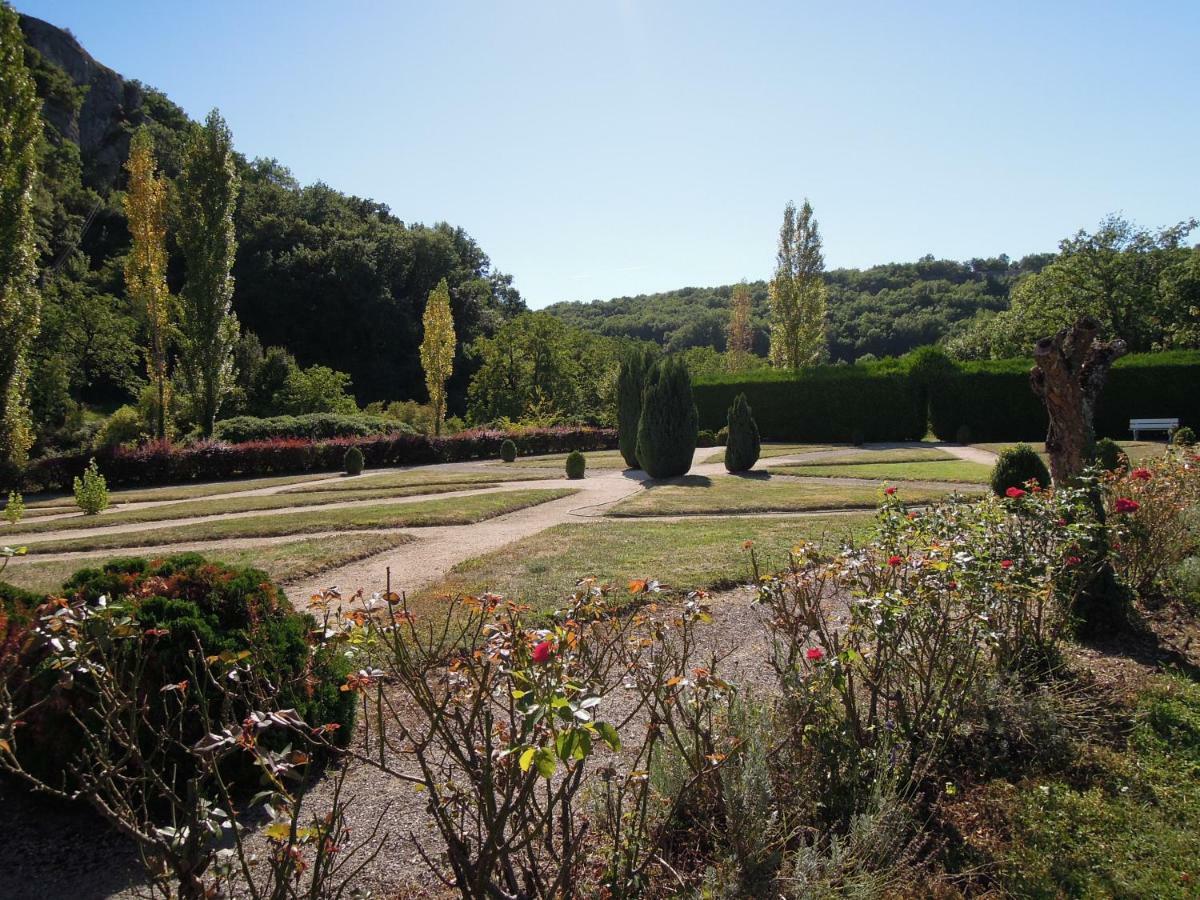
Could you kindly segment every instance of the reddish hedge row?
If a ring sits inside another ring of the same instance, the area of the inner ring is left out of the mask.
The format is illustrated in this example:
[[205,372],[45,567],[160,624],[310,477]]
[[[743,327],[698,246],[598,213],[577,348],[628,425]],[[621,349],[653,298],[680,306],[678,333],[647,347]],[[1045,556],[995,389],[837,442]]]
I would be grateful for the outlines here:
[[[441,438],[400,433],[324,440],[281,439],[233,444],[205,442],[182,446],[154,442],[133,448],[111,448],[93,454],[110,487],[220,480],[241,476],[279,475],[341,470],[346,450],[355,445],[362,451],[367,468],[402,466],[499,458],[502,441],[512,439],[521,455],[612,449],[618,445],[615,429],[558,427],[511,432],[477,429]],[[63,490],[70,489],[73,479],[82,473],[93,453],[74,453],[32,461],[23,473],[24,485],[3,486]]]

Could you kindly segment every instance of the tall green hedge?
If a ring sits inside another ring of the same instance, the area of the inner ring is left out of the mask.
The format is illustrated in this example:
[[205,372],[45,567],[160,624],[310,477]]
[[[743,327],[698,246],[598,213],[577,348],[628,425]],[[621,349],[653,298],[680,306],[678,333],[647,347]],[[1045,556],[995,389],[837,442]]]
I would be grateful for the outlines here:
[[693,387],[701,428],[716,430],[722,427],[736,396],[744,392],[764,441],[878,441],[922,439],[926,431],[926,417],[921,392],[911,381],[906,371],[885,369],[869,370],[865,367],[826,366],[799,373],[770,370],[704,379]]
[[[700,379],[693,387],[701,428],[718,429],[737,394],[743,392],[752,407],[763,441],[892,441],[921,439],[929,427],[940,440],[954,441],[965,425],[973,441],[1036,440],[1044,438],[1048,422],[1042,403],[1029,386],[1030,359],[1019,359],[954,363],[933,350],[865,366],[823,366],[799,374],[770,370]],[[1096,412],[1096,436],[1129,438],[1128,421],[1136,417],[1178,417],[1184,425],[1200,424],[1200,351],[1174,351],[1124,357],[1114,365]]]

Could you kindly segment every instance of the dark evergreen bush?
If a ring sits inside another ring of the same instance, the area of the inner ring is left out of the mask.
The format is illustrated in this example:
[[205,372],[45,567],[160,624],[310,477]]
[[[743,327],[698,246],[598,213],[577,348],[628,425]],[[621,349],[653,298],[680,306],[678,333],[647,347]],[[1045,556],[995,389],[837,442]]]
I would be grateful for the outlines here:
[[726,469],[731,472],[741,472],[750,470],[759,458],[761,447],[759,433],[749,405],[744,394],[738,394],[728,412],[727,419],[728,436],[724,460]]
[[[355,715],[355,694],[339,690],[349,673],[349,661],[332,645],[312,645],[315,623],[311,616],[296,612],[284,594],[259,570],[210,563],[198,554],[190,553],[150,562],[136,558],[111,560],[100,568],[83,568],[64,584],[62,596],[94,606],[103,595],[110,604],[123,603],[136,632],[156,635],[147,645],[146,665],[140,675],[149,699],[144,716],[157,717],[161,686],[190,680],[190,690],[208,690],[212,702],[220,700],[213,688],[196,683],[193,658],[198,646],[204,657],[246,651],[254,673],[275,687],[274,707],[294,709],[310,726],[337,724],[333,737],[343,743],[349,740]],[[22,732],[21,755],[40,771],[63,770],[70,758],[82,749],[82,737],[72,716],[88,705],[87,687],[82,683],[61,692],[52,703],[40,707]],[[49,687],[35,650],[25,649],[17,669],[9,672],[10,682],[23,691],[45,692]],[[257,773],[248,769],[229,773],[234,777],[257,779]],[[195,740],[204,735],[203,724],[198,715],[194,723]],[[266,737],[286,744],[286,733]],[[249,710],[233,711],[244,716]]]
[[1172,436],[1172,443],[1176,446],[1190,447],[1196,444],[1196,435],[1193,429],[1188,426],[1183,426],[1175,430]]
[[364,460],[362,452],[358,447],[352,446],[346,452],[344,458],[344,469],[347,474],[353,476],[357,476],[363,471],[364,465]]
[[627,465],[633,468],[639,468],[636,450],[643,395],[648,374],[654,365],[655,354],[651,347],[640,345],[627,351],[621,359],[617,382],[617,420],[619,449]]
[[1128,459],[1118,444],[1110,438],[1105,437],[1096,441],[1094,446],[1093,457],[1096,464],[1103,469],[1110,472],[1123,471],[1128,465]]
[[565,466],[566,474],[569,479],[581,479],[585,477],[586,463],[586,458],[580,451],[573,451],[567,456]]
[[698,416],[692,394],[690,374],[685,363],[677,357],[669,357],[656,365],[648,377],[643,399],[641,418],[639,422],[636,455],[644,471],[653,478],[667,478],[681,476],[689,471],[696,448],[698,431]]
[[969,425],[963,424],[957,428],[955,435],[955,442],[963,445],[968,445],[972,443],[972,430]]
[[716,438],[718,446],[726,446],[728,439],[728,426],[722,426],[717,432]]
[[991,486],[996,495],[1004,495],[1009,488],[1025,488],[1029,480],[1034,480],[1043,488],[1050,486],[1051,480],[1049,472],[1043,460],[1030,445],[1022,443],[1005,449],[1000,454],[991,474]]
[[702,429],[698,432],[697,441],[697,446],[701,448],[710,448],[716,446],[717,440],[716,434],[710,430]]
[[517,448],[515,443],[510,439],[506,439],[501,445],[500,450],[500,455],[503,462],[510,463],[514,462],[517,456]]

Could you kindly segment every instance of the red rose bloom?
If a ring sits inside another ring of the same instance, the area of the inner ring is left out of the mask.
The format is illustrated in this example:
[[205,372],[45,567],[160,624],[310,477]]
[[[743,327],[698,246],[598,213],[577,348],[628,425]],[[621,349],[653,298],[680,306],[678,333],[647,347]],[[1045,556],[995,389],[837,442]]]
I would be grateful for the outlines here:
[[1151,479],[1152,473],[1147,468],[1136,468],[1130,473],[1130,477],[1135,480],[1147,481]]
[[958,586],[957,582],[952,580],[952,581],[948,582],[947,587],[950,590],[956,590]]
[[1011,568],[1013,564],[1011,560],[1007,559],[1003,559],[1000,563],[1001,568],[1006,570]]
[[1017,499],[1026,495],[1026,491],[1017,487],[1008,487],[1005,493],[1008,498]]
[[1068,556],[1065,562],[1067,566],[1072,567],[1079,565],[1082,561],[1080,557],[1074,555]]
[[1115,502],[1114,507],[1117,513],[1126,514],[1135,512],[1140,508],[1140,504],[1136,501],[1126,498],[1118,498]]
[[811,647],[806,652],[806,658],[810,661],[818,661],[823,658],[825,654],[822,648],[818,647]]
[[896,487],[886,487],[884,493],[889,496],[894,495],[896,491]]
[[888,560],[888,565],[892,567],[896,567],[901,565],[904,561],[902,557],[898,555],[891,555]]
[[535,664],[543,664],[549,661],[552,655],[553,647],[552,642],[545,640],[535,645],[532,655],[532,659]]

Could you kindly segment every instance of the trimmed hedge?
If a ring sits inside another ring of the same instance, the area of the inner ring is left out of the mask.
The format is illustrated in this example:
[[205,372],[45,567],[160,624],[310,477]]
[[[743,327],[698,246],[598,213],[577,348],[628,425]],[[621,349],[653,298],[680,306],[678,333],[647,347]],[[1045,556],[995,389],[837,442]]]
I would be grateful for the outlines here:
[[[522,455],[538,455],[617,448],[616,430],[586,427],[561,427],[508,432],[480,428],[444,437],[399,433],[357,438],[339,438],[322,441],[287,439],[230,444],[208,441],[180,447],[159,441],[132,448],[112,448],[94,453],[109,486],[144,486],[200,481],[224,480],[241,476],[275,475],[342,471],[346,451],[352,446],[360,448],[368,469],[499,458],[501,445],[507,439],[513,440]],[[0,485],[0,489],[27,486],[50,490],[66,488],[86,468],[91,452],[44,457],[31,463],[24,471],[24,485]]]
[[[927,425],[940,440],[953,441],[964,435],[977,442],[1044,439],[1048,422],[1042,403],[1029,386],[1030,359],[1017,359],[955,363],[933,350],[865,366],[823,366],[797,373],[773,370],[703,378],[693,386],[702,428],[719,428],[734,397],[743,391],[753,409],[764,441],[865,441],[916,440],[925,436]],[[1177,417],[1185,424],[1200,424],[1200,351],[1173,351],[1132,355],[1118,360],[1111,372],[1096,413],[1096,435],[1126,438],[1130,418]]]
[[905,371],[873,371],[864,367],[826,366],[797,373],[769,370],[703,379],[692,388],[702,428],[714,430],[724,428],[728,411],[737,395],[744,392],[764,441],[828,441],[849,442],[857,438],[867,441],[918,440],[925,436],[926,420],[922,393]]
[[363,437],[397,432],[417,433],[411,426],[390,418],[366,415],[316,413],[296,416],[280,416],[264,418],[249,416],[238,416],[216,422],[213,436],[218,440],[230,443],[240,443],[278,439],[294,439],[323,440],[340,437]]

